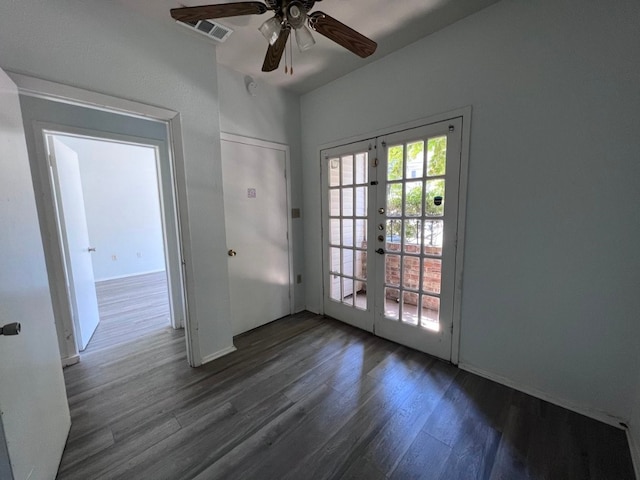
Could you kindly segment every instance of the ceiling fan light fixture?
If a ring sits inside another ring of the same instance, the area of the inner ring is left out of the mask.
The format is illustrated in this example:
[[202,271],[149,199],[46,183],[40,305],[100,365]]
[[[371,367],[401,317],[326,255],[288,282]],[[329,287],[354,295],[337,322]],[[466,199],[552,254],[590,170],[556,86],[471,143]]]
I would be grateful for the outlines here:
[[280,20],[276,15],[263,23],[259,28],[259,30],[262,34],[268,41],[270,45],[274,45],[278,39],[282,29],[282,25]]
[[304,25],[296,30],[295,31],[296,42],[300,51],[303,52],[309,49],[315,45],[315,40],[309,28]]

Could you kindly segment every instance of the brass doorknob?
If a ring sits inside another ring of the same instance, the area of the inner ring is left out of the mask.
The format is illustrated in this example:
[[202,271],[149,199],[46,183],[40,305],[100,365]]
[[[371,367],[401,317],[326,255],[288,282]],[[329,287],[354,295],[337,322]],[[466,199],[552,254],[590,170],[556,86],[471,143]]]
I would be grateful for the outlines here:
[[237,252],[232,249],[231,249],[229,250],[228,251],[228,256],[233,257],[237,255]]

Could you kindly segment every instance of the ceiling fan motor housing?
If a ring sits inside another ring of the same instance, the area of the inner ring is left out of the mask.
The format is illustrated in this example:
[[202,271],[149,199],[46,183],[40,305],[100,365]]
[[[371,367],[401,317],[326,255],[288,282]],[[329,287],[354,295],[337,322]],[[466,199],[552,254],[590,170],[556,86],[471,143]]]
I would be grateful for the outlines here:
[[303,4],[297,1],[294,1],[289,3],[286,7],[286,17],[289,24],[292,28],[297,29],[303,27],[307,18],[307,12]]

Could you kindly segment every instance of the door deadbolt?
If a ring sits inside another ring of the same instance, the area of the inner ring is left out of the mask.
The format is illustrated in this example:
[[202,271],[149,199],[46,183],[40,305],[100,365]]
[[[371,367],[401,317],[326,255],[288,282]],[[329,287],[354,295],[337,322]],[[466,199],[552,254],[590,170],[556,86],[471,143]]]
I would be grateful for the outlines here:
[[385,209],[382,207],[378,209],[378,213],[380,214],[384,214],[385,213]]
[[379,242],[383,242],[384,241],[384,237],[383,235],[379,235],[377,238]]
[[383,229],[384,231],[384,226],[383,224],[379,224],[378,226],[378,230],[382,231]]
[[237,252],[232,249],[228,250],[228,256],[233,257],[235,257],[237,254]]

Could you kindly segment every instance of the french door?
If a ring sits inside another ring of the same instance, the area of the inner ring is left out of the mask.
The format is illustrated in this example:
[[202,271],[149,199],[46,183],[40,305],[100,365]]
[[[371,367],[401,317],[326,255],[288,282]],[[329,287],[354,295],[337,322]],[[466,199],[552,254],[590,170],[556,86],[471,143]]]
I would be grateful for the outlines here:
[[462,118],[450,120],[322,151],[323,213],[324,312],[328,315],[386,338],[447,360],[451,360],[452,334],[456,280],[456,258],[462,127]]

